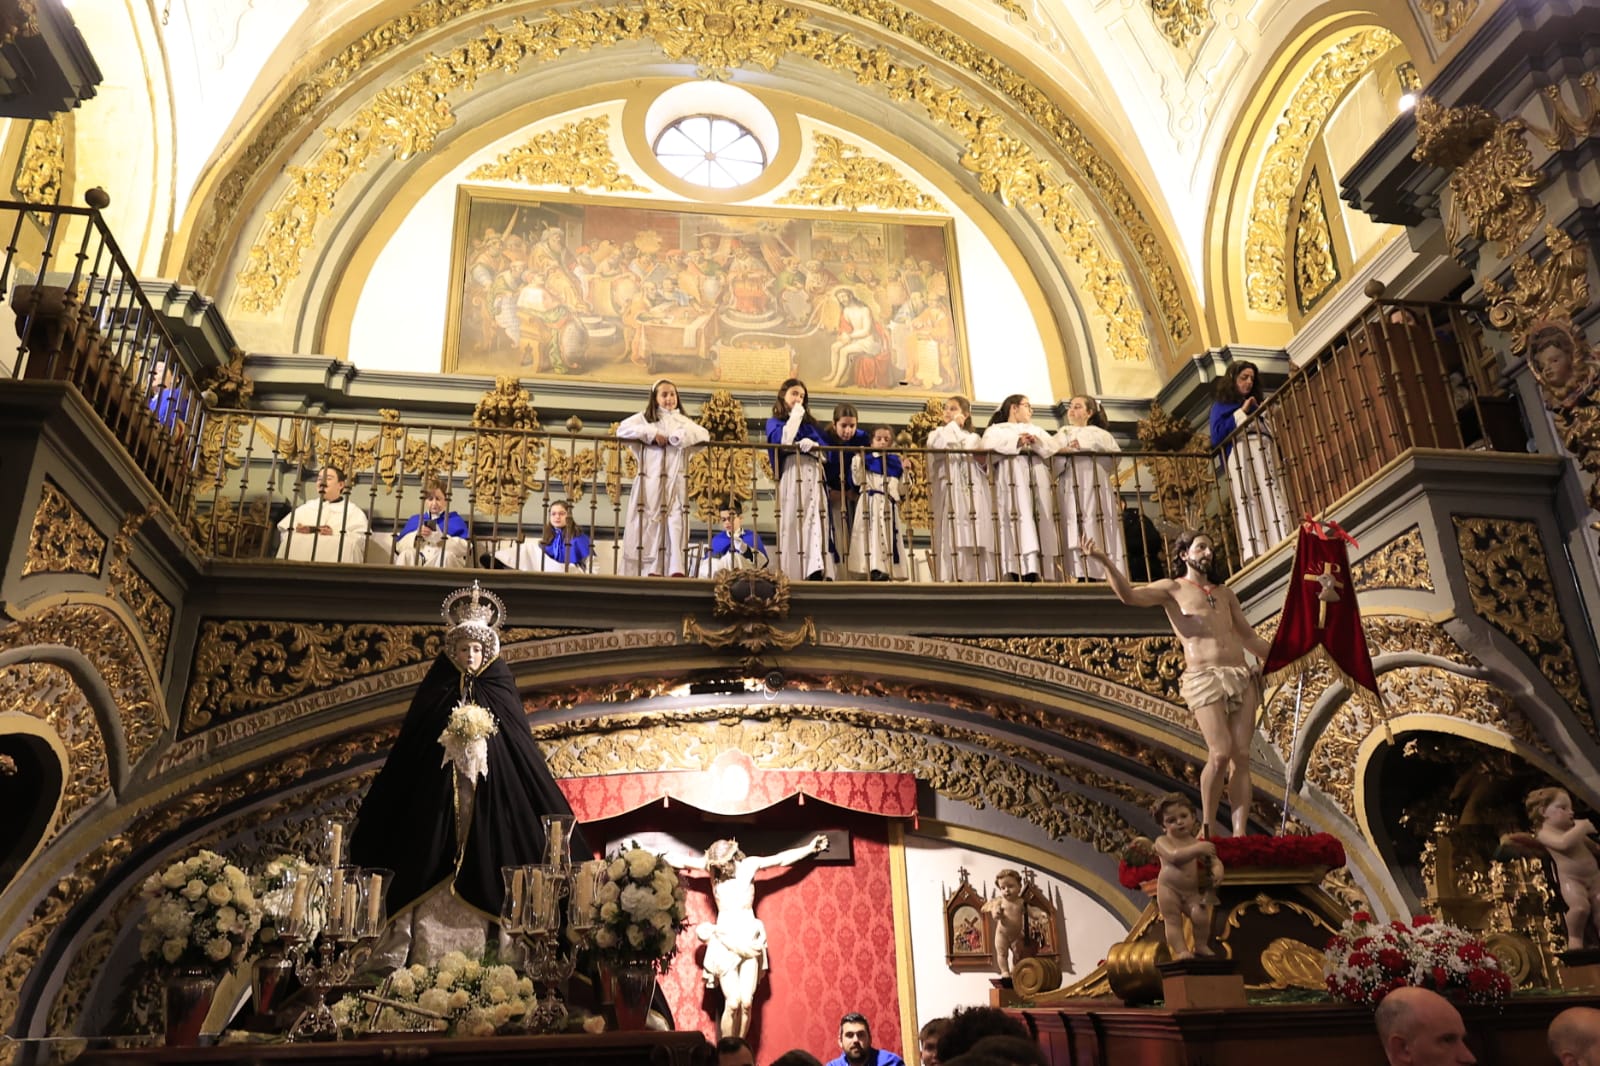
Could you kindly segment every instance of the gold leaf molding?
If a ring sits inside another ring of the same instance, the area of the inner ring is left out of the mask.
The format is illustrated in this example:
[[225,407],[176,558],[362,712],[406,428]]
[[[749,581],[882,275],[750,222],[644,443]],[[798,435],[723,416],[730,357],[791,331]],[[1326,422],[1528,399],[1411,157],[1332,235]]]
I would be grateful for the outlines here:
[[471,171],[469,178],[513,181],[529,185],[559,185],[573,189],[588,188],[606,191],[647,191],[619,170],[613,154],[609,135],[610,117],[601,115],[587,118],[532,136],[527,142],[500,155],[493,161]]
[[1296,228],[1294,258],[1297,304],[1301,314],[1307,313],[1340,279],[1331,233],[1324,208],[1319,173],[1313,168],[1301,196]]
[[809,170],[778,203],[856,210],[862,207],[874,207],[888,210],[937,212],[945,210],[937,201],[920,190],[889,163],[863,154],[860,148],[827,134],[815,133],[813,137],[814,150]]
[[60,812],[50,838],[59,834],[79,812],[110,788],[110,770],[105,742],[90,702],[65,668],[50,663],[27,662],[0,668],[0,713],[20,713],[43,721],[54,731],[67,753]]
[[[364,168],[377,151],[392,148],[398,159],[425,147],[454,118],[444,93],[473,85],[479,73],[495,67],[513,73],[524,59],[546,61],[571,51],[648,38],[703,62],[716,62],[726,47],[685,30],[708,16],[704,4],[650,0],[601,12],[557,13],[492,32],[445,56],[429,57],[422,72],[383,92],[337,131],[308,168],[290,168],[291,188],[271,215],[290,226],[270,248],[252,247],[249,291],[240,295],[255,305],[276,307],[284,287],[300,270],[297,249],[311,240],[306,216],[287,217],[302,208],[320,218],[332,200],[317,201],[314,189],[331,196],[349,175]],[[1180,344],[1192,334],[1192,324],[1169,256],[1117,171],[1050,97],[1004,62],[960,36],[885,0],[833,0],[832,9],[909,40],[962,69],[1018,106],[1072,163],[1119,222],[1139,258],[1173,341]],[[494,0],[459,0],[451,4],[427,2],[367,33],[321,67],[281,103],[220,182],[191,244],[184,275],[203,280],[214,266],[227,227],[241,212],[247,191],[267,169],[268,161],[332,94],[422,34],[489,9]],[[743,45],[753,63],[766,63],[767,51],[795,54],[849,74],[861,84],[879,86],[894,100],[922,104],[931,118],[951,128],[966,144],[962,165],[974,170],[1009,164],[1009,154],[992,146],[1004,120],[967,100],[958,90],[936,83],[923,63],[902,61],[884,49],[857,45],[847,36],[792,23],[782,8],[745,2],[720,5],[719,18],[756,21]],[[1059,184],[1041,163],[1031,161],[1020,177],[1046,191]],[[427,107],[426,117],[408,118],[408,106]]]
[[1200,36],[1213,21],[1206,0],[1149,0],[1152,15],[1157,28],[1174,47],[1182,48],[1192,39]]
[[1430,27],[1435,40],[1441,43],[1448,43],[1472,17],[1480,5],[1480,0],[1424,0],[1423,6],[1429,19]]
[[47,480],[42,483],[41,498],[34,515],[25,561],[21,572],[24,576],[36,573],[71,573],[99,576],[106,540],[87,518],[57,486]]
[[1381,589],[1398,589],[1434,592],[1427,552],[1419,528],[1414,525],[1353,565],[1352,576],[1357,592]]
[[1245,292],[1248,308],[1257,311],[1279,312],[1285,310],[1287,294],[1286,249],[1289,210],[1298,189],[1304,164],[1325,121],[1346,90],[1360,78],[1376,60],[1402,43],[1387,29],[1371,28],[1349,35],[1321,56],[1294,92],[1277,123],[1250,200],[1244,250]]
[[1564,232],[1547,225],[1545,231],[1546,256],[1542,262],[1536,261],[1530,252],[1518,255],[1512,265],[1513,284],[1507,287],[1492,279],[1483,279],[1481,286],[1489,307],[1490,326],[1509,334],[1510,350],[1514,356],[1523,352],[1531,326],[1540,319],[1567,318],[1578,315],[1587,308],[1589,300],[1587,247]]

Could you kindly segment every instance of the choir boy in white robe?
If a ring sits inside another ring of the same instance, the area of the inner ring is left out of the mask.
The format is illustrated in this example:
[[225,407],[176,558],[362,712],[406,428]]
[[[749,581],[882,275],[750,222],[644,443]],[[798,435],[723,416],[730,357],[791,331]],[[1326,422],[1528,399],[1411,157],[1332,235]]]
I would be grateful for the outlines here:
[[778,526],[776,554],[778,567],[792,580],[832,580],[838,560],[830,528],[827,489],[819,448],[825,443],[822,432],[808,410],[809,396],[804,382],[791,377],[780,386],[771,417],[765,422],[768,443],[781,446],[770,450],[771,463],[778,478],[777,506]]
[[370,526],[367,514],[362,509],[343,498],[346,487],[346,476],[340,468],[330,465],[321,469],[317,482],[318,495],[297,507],[278,522],[279,537],[278,558],[305,561],[364,563]]
[[997,580],[994,551],[994,510],[986,474],[978,451],[982,441],[971,425],[970,402],[962,395],[948,397],[944,406],[945,423],[930,434],[927,441],[932,511],[932,542],[935,579],[940,582]]
[[628,442],[639,467],[628,502],[621,562],[621,574],[685,577],[687,562],[687,504],[686,471],[690,450],[707,442],[710,433],[681,413],[676,386],[666,378],[655,382],[645,410],[626,419],[617,429],[617,436]]
[[1090,396],[1080,395],[1070,398],[1066,414],[1068,424],[1055,436],[1058,448],[1054,461],[1060,498],[1059,503],[1067,580],[1106,580],[1104,568],[1084,554],[1080,548],[1086,537],[1098,543],[1119,569],[1126,569],[1120,502],[1113,480],[1120,446],[1109,431],[1103,408]]
[[440,481],[429,481],[425,489],[423,510],[409,519],[395,542],[395,564],[411,566],[466,567],[468,563],[470,530],[466,521],[458,513],[449,510],[445,487]]
[[908,556],[900,514],[900,489],[903,466],[901,458],[887,451],[893,446],[893,430],[887,426],[877,426],[872,429],[869,452],[852,458],[852,474],[861,491],[849,548],[849,569],[853,576],[867,575],[871,581],[905,580],[909,577]]
[[983,448],[991,453],[1000,564],[1005,581],[1059,580],[1059,544],[1055,514],[1054,486],[1048,459],[1057,451],[1054,436],[1032,423],[1032,405],[1025,395],[1014,394],[1003,401],[981,439]]

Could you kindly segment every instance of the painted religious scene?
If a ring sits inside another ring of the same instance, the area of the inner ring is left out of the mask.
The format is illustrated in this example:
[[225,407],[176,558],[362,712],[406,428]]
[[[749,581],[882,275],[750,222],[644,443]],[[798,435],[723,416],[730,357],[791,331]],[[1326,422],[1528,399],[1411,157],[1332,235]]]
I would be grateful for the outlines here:
[[679,382],[766,388],[792,375],[831,389],[941,393],[969,391],[970,375],[957,290],[951,225],[885,217],[833,217],[762,211],[715,213],[620,201],[560,200],[462,186],[458,195],[450,309],[443,368],[448,372],[558,377],[645,384],[665,375]]

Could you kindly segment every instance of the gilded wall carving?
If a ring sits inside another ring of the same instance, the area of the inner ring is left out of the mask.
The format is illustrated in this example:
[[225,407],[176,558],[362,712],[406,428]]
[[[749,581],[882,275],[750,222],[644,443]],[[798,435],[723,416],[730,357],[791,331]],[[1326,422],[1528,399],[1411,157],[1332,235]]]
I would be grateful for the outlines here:
[[29,203],[54,204],[61,202],[66,165],[65,154],[69,117],[58,113],[48,120],[35,121],[29,124],[14,184],[18,198]]
[[0,668],[0,713],[22,713],[43,721],[53,729],[69,759],[63,768],[63,790],[58,820],[49,839],[53,839],[81,810],[110,789],[110,769],[104,738],[90,702],[65,668],[50,663],[30,662]]
[[1560,85],[1547,86],[1541,91],[1550,106],[1552,121],[1550,130],[1532,130],[1549,151],[1563,151],[1572,148],[1580,141],[1600,133],[1600,74],[1591,70],[1579,78],[1574,90],[1578,108],[1570,107],[1562,96]]
[[854,210],[867,205],[888,210],[937,212],[945,210],[938,201],[923,192],[890,163],[863,154],[860,148],[827,134],[813,133],[813,157],[808,169],[792,190],[779,199],[779,204],[793,204]]
[[[439,625],[397,625],[362,623],[307,623],[258,620],[207,620],[201,625],[179,733],[184,738],[209,725],[247,715],[315,691],[437,657],[442,647],[443,631]],[[588,631],[568,628],[508,627],[501,636],[504,645]]]
[[1139,807],[1162,790],[1132,785],[1088,770],[1068,760],[1044,755],[1028,746],[941,723],[878,712],[778,704],[758,708],[740,707],[737,720],[720,707],[671,716],[629,715],[533,728],[557,777],[588,776],[608,773],[706,769],[720,751],[738,747],[762,768],[911,773],[943,796],[982,808],[990,807],[1034,824],[1058,839],[1081,839],[1103,852],[1114,853],[1127,837],[1126,823],[1117,811],[1061,784],[1058,778],[1082,788],[1106,792]]
[[[1509,696],[1492,683],[1436,666],[1410,666],[1386,671],[1378,676],[1390,715],[1424,713],[1489,726],[1525,744],[1549,752],[1547,744]],[[1383,715],[1371,694],[1357,687],[1333,712],[1306,761],[1306,780],[1330,796],[1348,816],[1355,818],[1354,792],[1358,752],[1369,734],[1382,728]],[[1470,669],[1478,666],[1437,624],[1401,616],[1372,615],[1362,620],[1374,656],[1399,652],[1419,652]],[[1290,759],[1294,722],[1295,681],[1288,682],[1271,701],[1263,717],[1262,729],[1286,761]],[[1305,678],[1302,708],[1312,707],[1337,680],[1323,659],[1311,659]]]
[[113,540],[109,573],[111,588],[131,609],[150,649],[153,660],[158,670],[164,664],[173,621],[173,608],[156,590],[152,584],[132,566],[127,557],[132,547],[132,539],[139,526],[160,510],[159,505],[152,505],[148,510],[128,514]]
[[1340,276],[1331,233],[1323,203],[1320,175],[1313,169],[1301,194],[1294,243],[1295,288],[1298,309],[1304,315],[1339,281]]
[[1489,319],[1491,327],[1509,334],[1512,355],[1522,354],[1531,325],[1542,319],[1573,317],[1584,311],[1589,304],[1588,257],[1586,245],[1552,226],[1545,228],[1545,259],[1536,262],[1531,253],[1520,253],[1512,263],[1513,282],[1508,288],[1493,279],[1484,279],[1481,284],[1484,297],[1489,304]]
[[31,645],[62,645],[79,651],[97,671],[116,704],[129,763],[135,763],[155,745],[167,722],[156,679],[150,676],[134,638],[117,615],[105,607],[91,603],[66,603],[46,609],[36,616],[0,628],[0,649],[26,648]]
[[30,533],[26,558],[22,570],[24,576],[36,573],[71,573],[99,576],[106,540],[58,486],[47,480],[42,483],[41,499],[36,509]]
[[1289,210],[1298,191],[1305,161],[1323,125],[1347,89],[1357,81],[1377,59],[1401,44],[1398,38],[1387,29],[1373,28],[1359,31],[1341,40],[1320,57],[1295,91],[1277,123],[1250,200],[1244,247],[1245,297],[1250,310],[1277,312],[1285,310],[1288,290],[1286,255]]
[[1354,586],[1358,592],[1380,589],[1401,589],[1434,592],[1426,548],[1419,528],[1414,525],[1358,561],[1351,567]]
[[1557,605],[1545,550],[1535,522],[1504,518],[1452,515],[1474,611],[1518,645],[1531,658],[1543,675],[1581,718],[1587,718],[1587,705],[1563,618]]
[[609,133],[610,117],[602,115],[586,118],[532,136],[527,142],[500,155],[493,161],[478,167],[468,175],[469,179],[489,179],[514,181],[530,185],[560,185],[572,189],[587,188],[605,191],[648,191],[619,169],[612,151]]
[[1441,43],[1448,43],[1473,16],[1480,4],[1480,0],[1423,0],[1423,6],[1428,17],[1431,31],[1435,39]]
[[[804,24],[791,8],[749,0],[713,5],[706,0],[649,0],[604,11],[560,12],[498,29],[446,54],[428,56],[422,68],[383,90],[337,130],[307,166],[288,168],[290,185],[273,208],[239,278],[240,305],[262,312],[276,309],[342,184],[385,151],[402,160],[431,148],[437,135],[455,121],[447,93],[472,89],[479,76],[492,70],[515,71],[523,61],[548,61],[569,51],[651,39],[672,58],[690,59],[709,69],[732,63],[762,65],[784,54],[800,56],[882,89],[895,101],[918,105],[964,140],[960,164],[977,176],[981,187],[1014,206],[1035,211],[1065,241],[1067,254],[1080,261],[1085,290],[1106,320],[1110,349],[1129,359],[1146,331],[1121,262],[1106,251],[1064,184],[1019,139],[1003,131],[1003,119],[932,76],[926,64],[902,61],[884,49],[858,45],[847,35]],[[958,35],[884,0],[835,0],[834,9],[911,40],[1011,98],[1073,163],[1121,224],[1142,264],[1172,340],[1181,344],[1193,330],[1169,257],[1121,178],[1052,99],[1002,61]],[[201,277],[214,265],[222,234],[275,145],[299,126],[301,117],[358,70],[429,25],[439,25],[486,6],[482,0],[448,13],[416,10],[354,55],[349,49],[301,85],[303,111],[278,111],[220,184],[185,268]],[[707,18],[742,28],[737,41],[703,34]]]
[[1213,21],[1206,0],[1148,0],[1156,27],[1174,47],[1182,48],[1192,39],[1200,36]]
[[1525,139],[1527,125],[1519,118],[1498,125],[1493,136],[1466,161],[1451,178],[1452,202],[1445,237],[1454,245],[1464,233],[1488,243],[1499,243],[1501,256],[1508,255],[1532,234],[1545,216],[1545,206],[1535,193],[1545,179],[1532,170],[1532,156]]
[[[688,497],[695,501],[696,520],[714,522],[720,510],[730,503],[744,504],[754,497],[757,451],[752,448],[697,448],[690,458],[686,473]],[[716,389],[701,409],[699,423],[709,432],[711,441],[718,444],[745,444],[749,442],[748,424],[742,404],[727,389]]]
[[1171,719],[1191,726],[1193,719],[1184,709],[1179,692],[1179,682],[1184,666],[1181,647],[1173,636],[1135,638],[1075,637],[1018,637],[948,638],[954,642],[1001,651],[1024,658],[1052,663],[1080,673],[1091,674],[1146,693],[1172,705],[1175,713]]

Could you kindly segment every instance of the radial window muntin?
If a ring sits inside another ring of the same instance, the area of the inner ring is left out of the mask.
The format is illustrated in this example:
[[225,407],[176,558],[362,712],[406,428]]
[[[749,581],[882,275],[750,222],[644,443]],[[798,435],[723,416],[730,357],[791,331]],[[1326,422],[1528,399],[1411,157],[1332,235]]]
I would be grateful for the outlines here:
[[652,146],[656,159],[673,174],[683,180],[709,188],[726,189],[746,184],[756,179],[766,167],[768,161],[765,148],[752,131],[735,120],[716,114],[695,114],[676,119],[663,128]]

